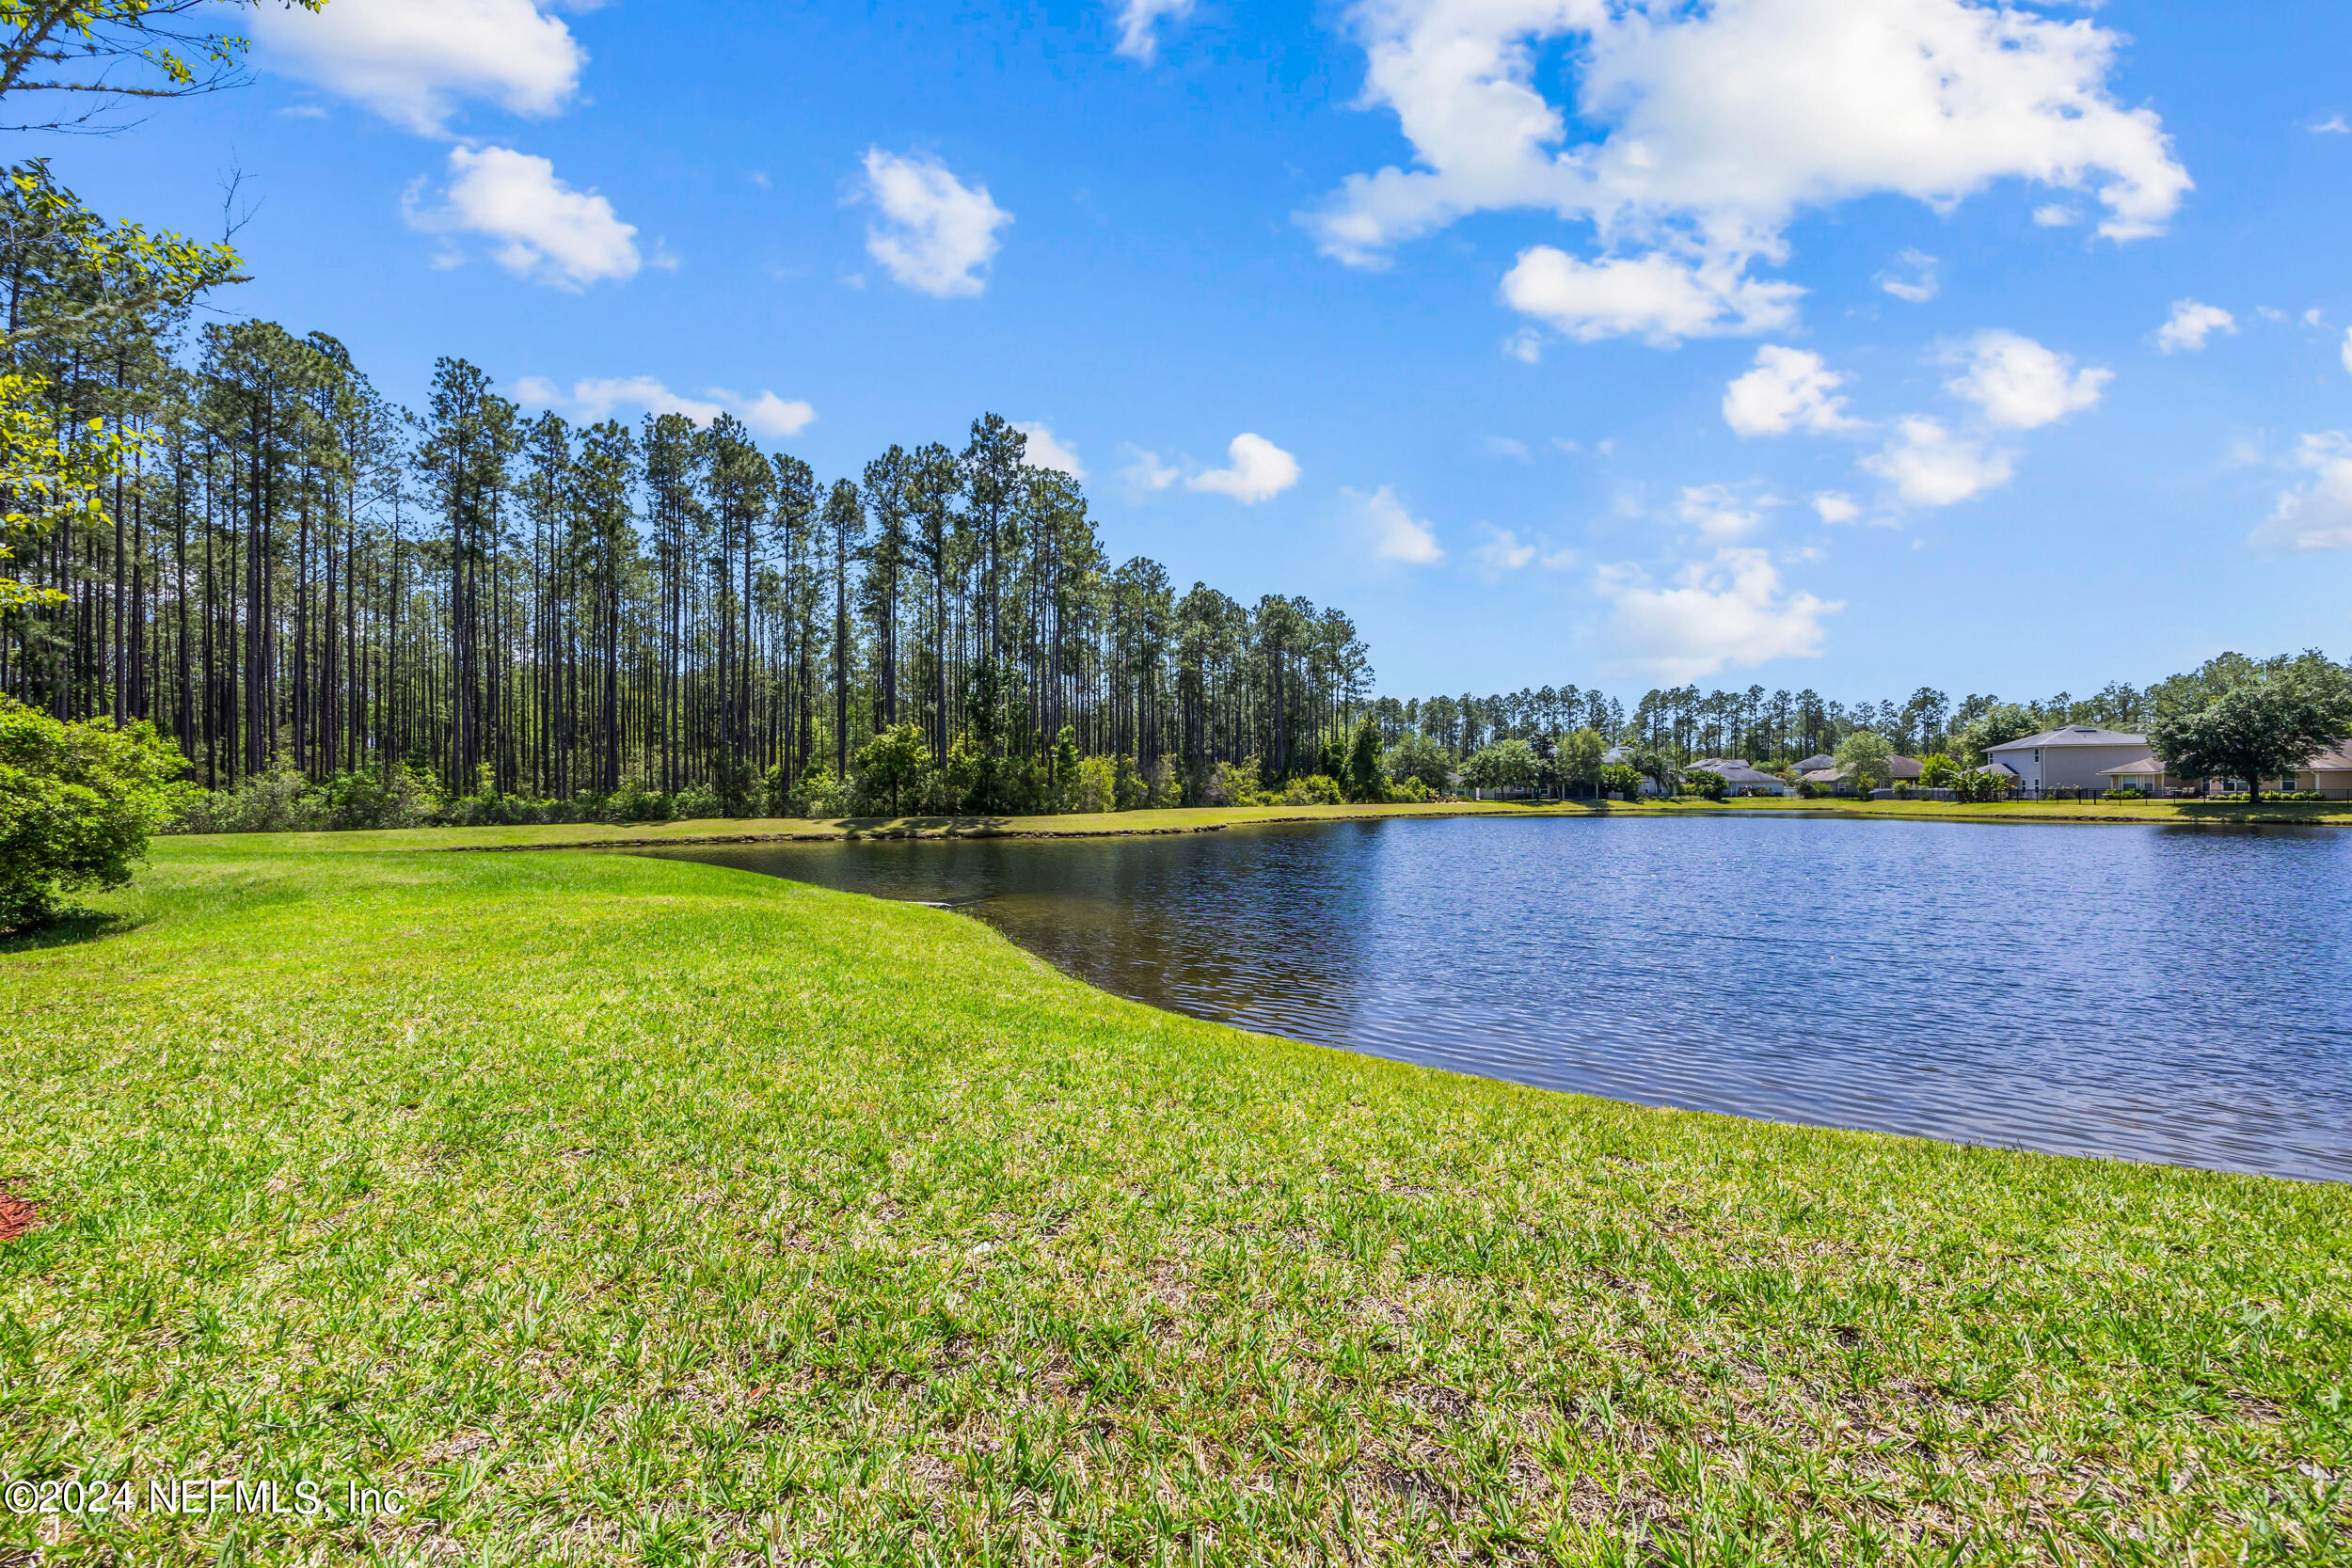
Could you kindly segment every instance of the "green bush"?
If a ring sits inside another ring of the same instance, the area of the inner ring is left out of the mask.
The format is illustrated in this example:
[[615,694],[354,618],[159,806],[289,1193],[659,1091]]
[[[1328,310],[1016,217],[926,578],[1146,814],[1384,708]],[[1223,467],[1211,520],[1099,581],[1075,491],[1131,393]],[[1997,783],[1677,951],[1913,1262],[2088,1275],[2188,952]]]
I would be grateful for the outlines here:
[[1079,763],[1074,784],[1071,789],[1068,809],[1072,814],[1086,815],[1107,813],[1118,809],[1119,768],[1115,760],[1106,754],[1084,757]]
[[68,723],[0,696],[0,929],[25,929],[55,915],[59,896],[84,888],[114,888],[129,881],[132,864],[143,857],[148,839],[185,809],[194,792],[178,779],[185,765],[178,751],[143,721],[119,730],[101,721]]
[[1343,797],[1338,782],[1327,775],[1317,774],[1288,781],[1276,802],[1284,805],[1343,804]]
[[297,772],[289,769],[256,775],[230,788],[193,794],[168,831],[175,832],[217,833],[317,831],[330,827],[330,802]]
[[1728,793],[1728,782],[1719,773],[1710,768],[1695,768],[1684,777],[1681,787],[1689,794],[1720,803]]
[[1391,779],[1399,783],[1407,777],[1418,778],[1433,795],[1442,791],[1451,784],[1453,769],[1452,761],[1445,750],[1430,737],[1418,734],[1407,734],[1386,754],[1384,769]]
[[1200,805],[1216,807],[1247,806],[1263,803],[1257,783],[1260,766],[1257,758],[1251,757],[1240,763],[1223,762],[1216,764],[1203,774],[1197,787],[1197,800]]
[[436,782],[421,770],[407,765],[383,770],[343,771],[333,776],[321,786],[328,827],[341,830],[408,828],[435,821],[444,808]]
[[1422,803],[1433,799],[1432,792],[1420,777],[1409,776],[1388,786],[1386,792],[1387,799],[1392,801],[1413,803]]

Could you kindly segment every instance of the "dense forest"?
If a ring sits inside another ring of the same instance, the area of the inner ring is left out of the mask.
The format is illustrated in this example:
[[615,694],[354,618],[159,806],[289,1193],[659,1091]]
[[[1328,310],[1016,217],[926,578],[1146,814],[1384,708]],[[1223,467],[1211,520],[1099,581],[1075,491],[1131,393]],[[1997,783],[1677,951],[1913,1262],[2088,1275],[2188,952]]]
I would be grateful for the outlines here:
[[707,794],[727,806],[844,780],[871,737],[906,725],[941,766],[926,775],[933,807],[1017,811],[1043,803],[1074,754],[1125,756],[1143,793],[1194,796],[1219,766],[1251,762],[1268,784],[1314,769],[1317,736],[1346,728],[1369,698],[1370,661],[1345,614],[1277,594],[1246,605],[1202,583],[1180,594],[1155,562],[1106,560],[1076,482],[1025,461],[1025,435],[993,414],[975,420],[962,445],[897,446],[829,483],[795,456],[764,451],[731,416],[700,425],[675,413],[576,428],[551,412],[530,418],[469,362],[441,359],[421,411],[392,407],[335,339],[257,321],[196,323],[140,310],[93,310],[81,249],[45,224],[33,165],[0,195],[9,322],[47,326],[18,340],[13,367],[40,378],[56,428],[77,438],[131,442],[131,461],[101,503],[29,544],[13,569],[54,597],[9,610],[0,641],[0,690],[62,719],[147,720],[181,746],[195,781],[213,790],[290,771],[312,782],[415,768],[447,795],[564,800],[632,791]]

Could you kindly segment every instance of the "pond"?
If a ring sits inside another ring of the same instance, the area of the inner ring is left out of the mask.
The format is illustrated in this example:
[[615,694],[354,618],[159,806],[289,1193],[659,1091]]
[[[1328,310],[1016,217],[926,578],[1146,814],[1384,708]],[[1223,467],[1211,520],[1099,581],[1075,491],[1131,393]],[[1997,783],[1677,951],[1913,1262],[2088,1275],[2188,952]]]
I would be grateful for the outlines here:
[[1376,819],[1133,838],[844,842],[690,847],[664,854],[889,897],[952,902],[1072,974],[1116,993],[1196,1016],[1387,1057],[1636,1102],[1987,1144],[2332,1180],[2352,1179],[2352,831],[1944,823],[1782,816]]

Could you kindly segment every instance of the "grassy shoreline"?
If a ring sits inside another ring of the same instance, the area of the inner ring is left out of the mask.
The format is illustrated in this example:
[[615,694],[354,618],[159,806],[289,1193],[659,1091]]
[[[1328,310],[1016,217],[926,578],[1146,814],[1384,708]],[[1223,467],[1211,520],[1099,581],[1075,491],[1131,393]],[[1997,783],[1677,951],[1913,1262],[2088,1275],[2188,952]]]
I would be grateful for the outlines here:
[[340,838],[331,855],[261,842],[169,841],[105,923],[0,956],[0,1186],[40,1204],[44,1224],[0,1248],[0,1468],[12,1478],[301,1477],[402,1488],[406,1512],[372,1522],[136,1514],[81,1524],[0,1513],[0,1556],[170,1564],[441,1557],[475,1561],[1768,1561],[2352,1562],[2352,1188],[1990,1150],[1639,1108],[1379,1062],[1153,1012],[1066,980],[972,920],[697,864],[599,855],[372,853]]
[[1382,818],[1480,816],[1576,817],[1630,815],[1690,816],[1846,816],[1866,819],[1986,822],[2155,823],[2178,825],[2352,826],[2352,803],[2207,804],[2188,801],[1973,803],[1749,799],[1715,803],[1693,800],[1666,801],[1470,802],[1170,809],[1051,816],[699,819],[651,824],[557,824],[259,834],[182,835],[163,842],[186,847],[265,844],[276,849],[308,852],[412,849],[551,849],[853,838],[1128,836],[1216,831],[1236,826]]

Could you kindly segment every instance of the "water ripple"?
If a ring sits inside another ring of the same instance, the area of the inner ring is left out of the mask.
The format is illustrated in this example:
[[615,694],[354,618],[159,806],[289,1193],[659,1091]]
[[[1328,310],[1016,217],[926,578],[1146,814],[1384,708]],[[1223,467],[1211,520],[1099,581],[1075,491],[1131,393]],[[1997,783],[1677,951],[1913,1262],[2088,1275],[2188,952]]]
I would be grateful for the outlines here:
[[1397,1059],[1634,1101],[1985,1143],[2340,1180],[2352,1170],[2352,832],[1793,819],[1620,817],[1389,820],[1139,838],[697,847],[671,854],[886,896],[959,902],[1047,960],[1109,991],[1206,1018]]

